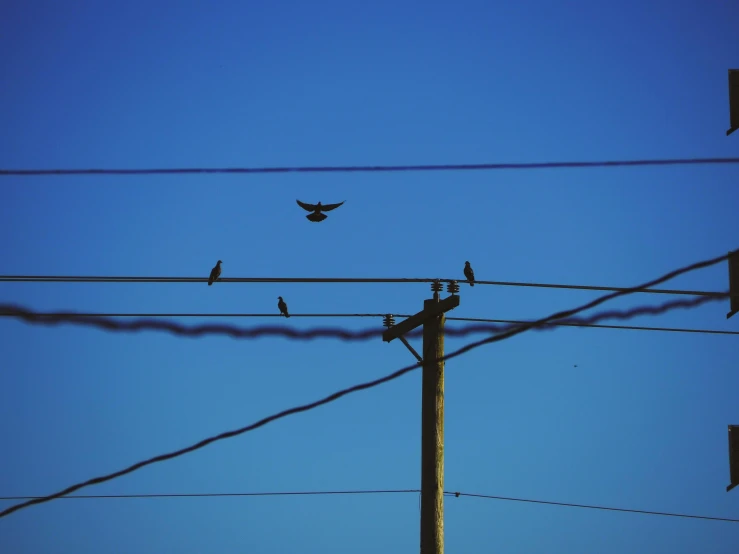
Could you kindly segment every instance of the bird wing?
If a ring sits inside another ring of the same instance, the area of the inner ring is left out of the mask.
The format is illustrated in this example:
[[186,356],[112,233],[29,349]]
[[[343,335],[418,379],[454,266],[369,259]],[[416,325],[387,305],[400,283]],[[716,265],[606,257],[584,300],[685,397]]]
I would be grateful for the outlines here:
[[302,202],[300,200],[296,200],[296,201],[299,206],[307,211],[314,211],[317,209],[317,205],[314,205]]
[[332,210],[341,206],[345,201],[340,202],[342,203],[330,204],[322,205],[321,208],[322,211],[328,211]]

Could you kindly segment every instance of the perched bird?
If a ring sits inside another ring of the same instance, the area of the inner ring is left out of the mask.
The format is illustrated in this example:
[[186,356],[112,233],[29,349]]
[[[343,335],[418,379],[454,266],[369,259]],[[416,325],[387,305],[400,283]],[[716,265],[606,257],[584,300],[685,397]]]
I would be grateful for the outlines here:
[[221,274],[221,266],[219,265],[223,262],[220,260],[218,260],[217,265],[212,268],[209,279],[208,284],[210,286],[217,280],[218,280]]
[[345,201],[340,203],[323,205],[319,202],[315,205],[302,202],[300,200],[296,200],[298,205],[307,211],[313,212],[306,216],[306,218],[313,222],[320,222],[327,218],[327,216],[321,212],[329,211],[340,207]]
[[464,274],[466,278],[470,283],[470,286],[474,286],[474,282],[475,278],[473,269],[472,269],[469,261],[466,261],[465,264],[464,270]]
[[281,296],[278,297],[279,302],[278,303],[279,312],[287,318],[291,317],[290,316],[288,312],[287,304],[286,304]]

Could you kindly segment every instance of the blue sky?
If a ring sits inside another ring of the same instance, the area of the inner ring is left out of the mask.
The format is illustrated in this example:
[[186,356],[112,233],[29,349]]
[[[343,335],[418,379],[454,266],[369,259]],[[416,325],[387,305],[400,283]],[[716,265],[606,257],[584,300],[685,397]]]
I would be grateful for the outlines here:
[[[39,2],[0,2],[0,168],[118,168],[481,163],[737,156],[739,136],[724,136],[729,125],[726,69],[739,66],[735,2],[362,2]],[[630,286],[739,247],[739,168],[731,165],[568,170],[263,175],[2,177],[0,183],[1,274],[205,276],[219,258],[226,277],[460,277],[468,259],[481,280]],[[739,422],[735,337],[563,327],[551,332],[531,332],[471,352],[446,364],[445,488],[451,491],[739,518],[739,492],[725,493],[729,479],[726,425]],[[3,319],[0,382],[0,496],[41,496],[390,372],[415,361],[400,343],[209,338],[185,339],[161,333],[118,333],[68,326],[46,328]],[[57,500],[0,519],[0,548],[11,553],[183,552],[407,552],[419,548],[418,495],[390,496]],[[420,484],[420,371],[388,384],[87,490],[80,494],[194,493],[418,488]],[[444,501],[447,552],[653,553],[735,553],[738,524],[451,497]],[[431,294],[427,284],[64,284],[0,283],[0,300],[42,311],[159,312],[274,312],[278,294],[297,313],[416,313]],[[480,286],[463,287],[457,317],[528,319],[583,304],[599,292]],[[637,325],[739,330],[739,318],[726,320],[727,301],[633,321]],[[727,290],[726,263],[670,281],[668,288]],[[380,325],[381,320],[293,318],[284,322],[298,329],[328,325],[359,329]],[[308,223],[296,200],[347,203],[321,224]],[[635,295],[603,306],[618,310],[672,299],[663,295]],[[227,321],[248,326],[281,322],[266,318]],[[446,338],[448,352],[473,339]],[[215,322],[191,317],[180,323]]]

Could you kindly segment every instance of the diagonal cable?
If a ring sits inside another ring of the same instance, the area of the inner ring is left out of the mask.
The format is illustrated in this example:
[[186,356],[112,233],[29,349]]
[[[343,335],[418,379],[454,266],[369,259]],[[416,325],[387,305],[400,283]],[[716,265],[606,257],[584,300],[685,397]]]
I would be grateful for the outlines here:
[[[420,367],[423,364],[417,363],[398,370],[383,377],[338,391],[322,399],[274,414],[245,427],[207,438],[191,446],[172,452],[156,456],[136,463],[124,469],[107,475],[94,478],[68,487],[56,493],[11,506],[0,513],[0,518],[32,505],[48,502],[89,486],[105,482],[133,472],[145,466],[175,458],[202,448],[214,442],[241,435],[293,414],[308,411],[337,400],[346,395],[375,387],[398,378]],[[609,300],[630,293],[626,291],[608,294],[574,309],[556,313],[537,321],[522,325],[510,330],[467,345],[433,362],[450,360],[482,345],[507,339],[542,324],[548,323],[553,320],[571,317],[582,311],[595,307]],[[713,265],[726,259],[728,254],[719,257],[694,264],[674,271],[634,289],[649,287],[669,280],[681,274]]]

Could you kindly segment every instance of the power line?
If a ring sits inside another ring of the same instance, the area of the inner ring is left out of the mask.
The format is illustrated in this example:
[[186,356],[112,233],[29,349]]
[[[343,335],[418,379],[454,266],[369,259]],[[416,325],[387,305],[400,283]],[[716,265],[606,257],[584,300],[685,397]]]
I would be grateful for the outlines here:
[[[205,318],[216,317],[233,318],[283,318],[282,314],[266,313],[113,313],[91,312],[34,312],[40,318],[61,316],[73,318],[78,317],[124,317],[157,318],[161,317],[174,318],[186,317]],[[550,322],[550,326],[567,326],[593,328],[689,333],[704,334],[739,335],[739,331],[732,331],[707,329],[658,327],[644,326],[610,325],[589,323],[579,320],[572,319]],[[300,314],[292,313],[290,317],[307,318],[378,318],[383,317],[387,314],[367,313],[332,313]],[[459,317],[446,317],[447,321],[517,324],[531,323],[531,320],[517,320]],[[501,327],[489,326],[469,326],[463,328],[465,332],[495,332],[500,331]],[[396,317],[406,318],[411,316],[407,314],[392,314]],[[0,311],[0,318],[14,315]]]
[[[0,282],[37,282],[82,283],[206,283],[210,279],[202,277],[177,277],[155,276],[146,277],[134,276],[69,276],[15,275],[0,275]],[[340,283],[344,284],[369,283],[432,283],[437,281],[446,283],[454,281],[458,283],[467,283],[467,281],[458,279],[416,278],[335,278],[313,277],[221,277],[217,283]],[[651,289],[635,290],[629,287],[612,287],[588,285],[579,285],[499,281],[481,281],[475,280],[475,285],[485,285],[583,290],[640,293],[647,293],[700,296],[721,296],[725,293],[714,291],[678,290],[674,289]]]
[[[188,318],[195,317],[199,318],[222,317],[228,318],[232,317],[243,318],[284,318],[285,316],[281,314],[271,313],[129,313],[77,312],[68,312],[59,311],[55,312],[34,312],[38,317],[54,317],[58,316],[71,317],[139,317],[143,318],[156,317],[164,317],[173,318],[184,317]],[[308,313],[304,314],[290,313],[290,317],[303,318],[383,318],[387,313]],[[11,316],[12,314],[0,311],[0,317],[5,316]],[[409,317],[408,315],[398,314],[392,314],[397,317]]]
[[[40,314],[19,306],[4,304],[0,304],[0,316],[13,317],[35,325],[56,325],[64,323],[99,328],[107,331],[128,332],[147,330],[168,332],[179,336],[196,337],[207,335],[222,335],[237,339],[253,339],[268,336],[282,337],[294,340],[310,340],[321,337],[329,337],[347,341],[369,340],[381,336],[384,332],[382,328],[377,328],[355,331],[344,328],[323,328],[301,329],[285,326],[262,326],[247,328],[224,324],[207,324],[187,327],[174,322],[154,319],[142,319],[126,322],[99,316],[91,316],[53,313],[49,314]],[[729,293],[725,293],[723,297],[698,297],[687,300],[675,300],[656,306],[643,306],[627,310],[616,310],[601,312],[590,317],[564,320],[574,325],[592,324],[605,319],[629,319],[642,315],[658,315],[677,308],[691,308],[728,297]],[[480,325],[470,325],[460,328],[449,327],[445,329],[445,335],[458,337],[476,333],[488,332],[499,333],[533,324],[536,330],[549,330],[556,327],[556,321],[536,325],[534,321],[502,326],[492,324]],[[421,328],[404,334],[408,338],[420,337],[423,332]],[[611,293],[617,295],[627,293]]]
[[[675,332],[705,334],[739,335],[739,331],[732,331],[705,329],[681,328],[616,325],[611,325],[588,323],[584,321],[570,320],[565,320],[561,321],[554,321],[547,325],[554,326],[567,326],[591,328],[616,329],[646,331]],[[528,322],[520,320],[487,319],[471,318],[460,318],[448,317],[447,320],[477,321],[495,323],[522,324]]]
[[[401,494],[417,494],[422,492],[418,489],[388,489],[386,490],[363,490],[263,492],[221,493],[176,493],[154,494],[134,494],[78,495],[61,497],[62,500],[105,499],[151,499],[174,498],[213,498],[236,497],[269,497],[292,496],[323,496],[356,495]],[[739,519],[645,510],[609,507],[596,505],[590,505],[507,497],[469,493],[444,491],[444,495],[450,497],[465,497],[529,503],[600,510],[621,512],[670,517],[687,518],[739,523]],[[29,496],[13,496],[9,497],[0,497],[0,501],[40,499],[45,497]]]
[[[106,482],[130,473],[149,465],[175,458],[202,448],[214,442],[234,437],[254,430],[275,421],[297,413],[305,412],[335,401],[344,396],[375,387],[398,378],[420,367],[422,363],[416,363],[395,371],[383,377],[340,390],[314,402],[291,408],[264,418],[248,426],[209,437],[195,444],[173,452],[156,456],[136,463],[124,469],[107,475],[94,478],[71,486],[56,493],[40,498],[36,498],[11,506],[0,512],[0,518],[32,505],[43,503],[65,496],[85,487]],[[519,326],[510,330],[467,345],[443,357],[437,361],[448,361],[482,345],[496,342],[510,338],[536,326],[548,323],[553,320],[571,317],[582,311],[588,310],[614,298],[628,294],[628,292],[616,292],[601,297],[574,309],[556,313],[532,323]],[[728,254],[675,270],[659,278],[634,288],[645,288],[656,285],[688,272],[714,265],[728,258]]]
[[81,175],[127,175],[160,174],[212,174],[216,173],[235,174],[353,172],[442,171],[479,170],[573,168],[685,165],[729,164],[739,163],[739,158],[684,158],[680,159],[656,159],[601,161],[497,163],[466,164],[416,165],[337,166],[260,167],[214,168],[120,169],[0,169],[0,176]]
[[[282,496],[310,496],[343,495],[382,494],[420,493],[419,489],[389,489],[387,490],[355,490],[333,491],[298,491],[276,492],[254,492],[232,493],[176,493],[156,494],[82,495],[63,496],[59,499],[142,499],[165,498],[198,498],[221,497],[259,497]],[[44,498],[36,496],[12,496],[8,497],[0,497],[0,501],[37,499]]]
[[467,497],[499,500],[520,502],[580,508],[631,513],[660,516],[709,520],[739,523],[739,519],[724,518],[716,517],[675,513],[610,507],[569,503],[517,498],[496,496],[470,493],[454,492],[456,493],[445,493],[446,495],[458,497],[462,496]]

